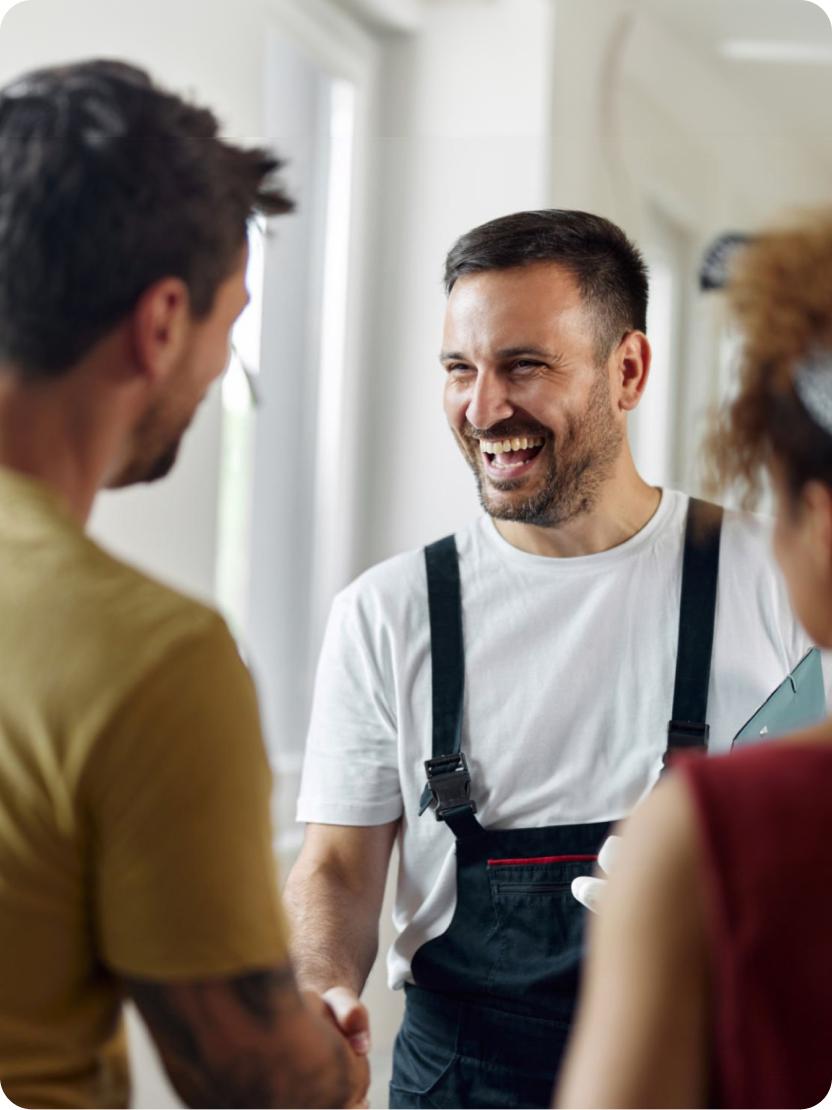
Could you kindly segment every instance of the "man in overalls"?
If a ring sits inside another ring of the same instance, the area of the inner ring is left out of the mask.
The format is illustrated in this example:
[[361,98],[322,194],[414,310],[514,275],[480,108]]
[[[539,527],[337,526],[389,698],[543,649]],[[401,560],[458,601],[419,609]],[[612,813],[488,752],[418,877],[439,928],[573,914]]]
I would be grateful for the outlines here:
[[294,957],[301,982],[329,995],[336,1019],[358,1052],[367,1049],[368,1017],[357,1000],[376,954],[380,908],[392,845],[398,839],[400,862],[394,919],[398,934],[389,957],[390,985],[406,989],[406,1014],[395,1048],[390,1105],[402,1107],[534,1107],[547,1105],[572,1015],[580,964],[584,911],[569,893],[573,878],[590,872],[610,823],[626,815],[656,781],[675,750],[726,751],[734,734],[809,647],[791,614],[760,522],[646,484],[634,467],[626,422],[643,394],[651,362],[645,327],[648,277],[641,256],[619,228],[586,212],[527,212],[493,221],[461,237],[446,259],[448,304],[441,360],[446,372],[445,410],[456,441],[475,475],[485,515],[451,537],[373,567],[336,598],[322,650],[298,813],[309,828],[285,894],[295,929]]

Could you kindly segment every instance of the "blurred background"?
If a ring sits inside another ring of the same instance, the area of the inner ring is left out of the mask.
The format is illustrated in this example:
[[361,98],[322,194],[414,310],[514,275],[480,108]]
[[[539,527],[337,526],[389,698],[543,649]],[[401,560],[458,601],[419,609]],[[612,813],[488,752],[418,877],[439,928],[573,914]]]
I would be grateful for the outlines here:
[[[293,811],[317,652],[332,595],[371,563],[454,530],[479,512],[472,481],[443,422],[439,363],[443,257],[456,236],[482,221],[520,209],[556,206],[592,210],[618,221],[644,250],[652,273],[652,304],[648,330],[656,355],[648,393],[631,426],[636,458],[647,480],[697,492],[701,478],[696,453],[708,407],[729,390],[733,344],[718,295],[700,293],[697,276],[704,249],[722,231],[748,231],[793,208],[829,201],[832,191],[832,28],[822,8],[807,0],[40,0],[25,0],[7,14],[0,33],[0,81],[31,67],[97,55],[118,56],[145,66],[162,82],[211,105],[235,139],[269,140],[288,161],[285,177],[298,201],[298,213],[252,233],[251,306],[237,327],[234,357],[225,379],[202,407],[173,476],[157,486],[102,496],[92,530],[107,547],[176,586],[217,604],[227,616],[256,675],[278,786],[274,805],[284,874],[301,842]],[[373,1106],[383,1106],[401,1000],[386,991],[381,959],[367,987],[375,1031]],[[136,1019],[131,1017],[136,1106],[176,1106]]]

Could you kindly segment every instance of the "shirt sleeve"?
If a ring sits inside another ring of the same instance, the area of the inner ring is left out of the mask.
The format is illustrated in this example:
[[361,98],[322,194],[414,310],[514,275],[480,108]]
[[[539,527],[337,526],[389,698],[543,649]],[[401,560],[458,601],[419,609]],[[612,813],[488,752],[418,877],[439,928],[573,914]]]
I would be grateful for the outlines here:
[[379,607],[353,586],[336,598],[330,616],[319,661],[297,813],[300,822],[357,826],[379,825],[398,819],[403,811],[399,772],[392,650]]
[[272,779],[264,747],[255,690],[223,621],[217,616],[210,626],[169,651],[133,691],[91,753],[84,784],[92,839],[95,926],[103,961],[122,975],[167,979],[234,974],[274,966],[287,960],[286,934],[280,904],[270,811]]

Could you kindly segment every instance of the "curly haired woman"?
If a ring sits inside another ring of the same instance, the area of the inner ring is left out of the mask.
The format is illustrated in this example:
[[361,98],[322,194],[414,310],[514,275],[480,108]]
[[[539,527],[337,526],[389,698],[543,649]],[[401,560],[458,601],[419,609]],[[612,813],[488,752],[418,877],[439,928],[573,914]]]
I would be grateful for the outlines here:
[[[600,916],[595,922],[580,1015],[558,1094],[559,1104],[571,1107],[810,1107],[823,1099],[832,1084],[832,718],[808,730],[727,756],[684,763],[629,820]],[[778,503],[774,545],[797,614],[817,644],[832,647],[832,209],[766,234],[741,251],[728,295],[744,339],[739,393],[712,435],[711,456],[721,480],[738,482],[752,504],[768,475]]]

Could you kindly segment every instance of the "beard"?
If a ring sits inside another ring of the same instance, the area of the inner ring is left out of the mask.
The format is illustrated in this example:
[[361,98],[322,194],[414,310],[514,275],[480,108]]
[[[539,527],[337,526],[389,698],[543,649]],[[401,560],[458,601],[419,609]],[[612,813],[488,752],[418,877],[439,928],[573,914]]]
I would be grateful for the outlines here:
[[591,510],[597,502],[604,484],[611,475],[620,453],[624,432],[614,419],[606,375],[599,372],[584,410],[580,415],[567,415],[563,432],[558,440],[553,440],[544,429],[505,424],[488,430],[488,438],[543,435],[545,441],[540,451],[546,471],[536,481],[536,487],[525,495],[509,496],[529,483],[527,478],[496,480],[485,475],[479,440],[483,434],[476,435],[469,424],[459,438],[463,452],[475,476],[480,503],[485,512],[495,519],[546,527],[560,526]]
[[157,407],[153,407],[144,417],[136,429],[132,454],[123,467],[108,484],[109,488],[116,489],[142,483],[154,482],[168,475],[176,462],[181,442],[189,422],[178,421],[173,431],[170,426],[173,421]]
[[177,460],[181,437],[155,455],[148,459],[136,458],[132,459],[108,484],[109,489],[120,489],[137,484],[154,482],[168,475]]

